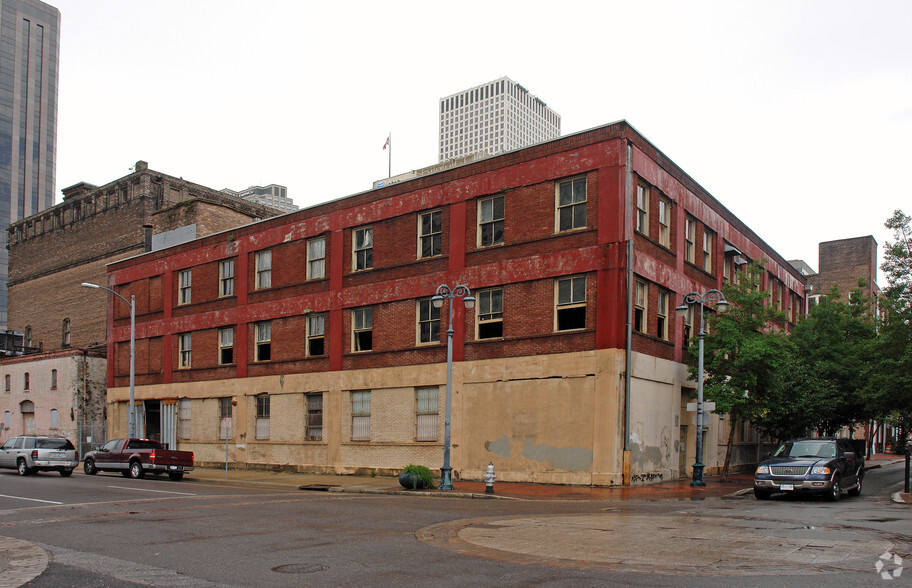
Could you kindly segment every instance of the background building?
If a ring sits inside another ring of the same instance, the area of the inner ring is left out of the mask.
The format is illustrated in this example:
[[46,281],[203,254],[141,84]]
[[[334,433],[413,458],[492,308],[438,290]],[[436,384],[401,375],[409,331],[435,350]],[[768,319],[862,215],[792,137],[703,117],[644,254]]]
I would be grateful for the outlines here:
[[873,236],[867,236],[820,242],[818,248],[818,265],[819,271],[815,272],[808,264],[801,260],[789,260],[791,264],[807,277],[809,294],[808,301],[813,305],[820,297],[828,294],[835,285],[839,289],[841,300],[845,302],[851,291],[858,289],[870,300],[871,315],[877,316],[880,291],[877,281],[877,244]]
[[560,137],[560,116],[538,98],[532,95],[522,86],[505,77],[440,99],[439,162],[480,152],[493,155]]
[[[136,397],[147,434],[159,434],[194,452],[199,462],[216,464],[227,458],[243,467],[288,467],[317,472],[398,472],[404,464],[442,465],[445,411],[448,306],[438,309],[430,300],[440,285],[467,285],[476,299],[473,310],[454,300],[452,463],[459,477],[478,479],[493,460],[500,480],[603,485],[635,484],[687,475],[694,461],[695,413],[686,409],[695,392],[683,360],[690,336],[696,333],[693,313],[681,319],[673,312],[686,293],[717,288],[738,277],[749,259],[767,260],[762,283],[791,326],[803,305],[804,277],[629,124],[620,122],[302,210],[108,265],[110,285],[143,303],[137,319]],[[129,316],[122,304],[112,304],[108,335],[109,431],[116,436],[126,431],[129,365]],[[710,473],[722,467],[725,437],[720,420],[712,418],[703,459]],[[757,463],[760,450],[755,436],[738,434],[733,467]]]
[[228,194],[266,206],[283,214],[298,209],[291,199],[287,197],[287,187],[274,184],[271,184],[267,186],[253,186],[241,191],[234,191],[230,189],[223,189],[222,191]]
[[36,0],[3,0],[0,4],[0,120],[0,240],[0,311],[0,330],[6,329],[8,321],[8,255],[5,229],[13,222],[32,215],[53,205],[55,190],[57,96],[60,14],[56,8]]

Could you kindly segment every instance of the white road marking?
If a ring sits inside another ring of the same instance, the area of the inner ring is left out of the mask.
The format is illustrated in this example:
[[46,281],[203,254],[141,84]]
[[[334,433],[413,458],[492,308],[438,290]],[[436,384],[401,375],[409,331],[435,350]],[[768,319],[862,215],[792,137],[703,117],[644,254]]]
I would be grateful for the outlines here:
[[187,496],[196,496],[196,494],[180,492],[159,490],[141,488],[127,487],[111,486],[106,487],[117,489],[131,490],[147,492],[165,493],[170,494],[175,494]]
[[62,505],[62,502],[51,501],[22,497],[7,495],[0,495],[0,498],[8,498],[22,500],[32,501],[50,504],[58,505]]

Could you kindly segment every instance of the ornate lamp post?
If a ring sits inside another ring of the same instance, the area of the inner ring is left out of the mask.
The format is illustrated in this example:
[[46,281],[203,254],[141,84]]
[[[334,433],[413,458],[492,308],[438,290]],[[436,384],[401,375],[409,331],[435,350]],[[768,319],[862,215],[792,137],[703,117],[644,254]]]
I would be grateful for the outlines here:
[[447,333],[447,367],[446,390],[446,402],[444,444],[444,464],[441,470],[441,482],[439,486],[439,490],[453,490],[450,462],[450,433],[451,411],[452,379],[452,357],[453,323],[453,301],[457,298],[462,298],[466,309],[474,308],[475,299],[466,285],[458,285],[453,288],[443,284],[437,287],[436,293],[431,300],[435,308],[441,308],[445,300],[449,300],[449,317]]
[[692,292],[685,295],[680,306],[676,308],[677,313],[682,317],[686,315],[690,305],[698,303],[700,310],[700,328],[698,338],[698,385],[697,410],[696,452],[692,478],[691,486],[705,486],[704,475],[704,464],[702,463],[704,414],[703,409],[704,351],[705,326],[703,309],[706,304],[714,304],[719,312],[725,312],[729,305],[722,292],[716,289],[711,289],[701,296],[696,292]]
[[135,296],[132,294],[129,301],[123,296],[111,288],[90,283],[82,283],[81,287],[100,289],[105,290],[115,295],[128,305],[130,309],[130,365],[129,388],[128,429],[128,437],[133,439],[136,435],[136,427],[134,397],[135,365]]

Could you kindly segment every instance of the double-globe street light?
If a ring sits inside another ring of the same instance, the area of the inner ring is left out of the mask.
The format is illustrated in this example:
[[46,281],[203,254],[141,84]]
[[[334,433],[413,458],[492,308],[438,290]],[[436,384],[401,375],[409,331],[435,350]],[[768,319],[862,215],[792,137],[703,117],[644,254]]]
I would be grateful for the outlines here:
[[692,292],[685,295],[682,300],[682,304],[675,309],[680,316],[685,316],[691,304],[698,304],[700,309],[700,328],[698,338],[698,376],[696,450],[691,486],[705,486],[704,475],[704,466],[702,462],[703,442],[703,424],[704,420],[703,401],[704,366],[704,345],[705,327],[703,310],[705,305],[714,303],[716,308],[720,312],[725,312],[729,305],[722,292],[716,289],[712,289],[701,295],[696,292]]
[[119,298],[129,306],[130,310],[130,364],[129,387],[128,428],[128,437],[132,438],[136,437],[136,425],[134,399],[135,359],[135,296],[132,294],[129,301],[123,296],[111,288],[90,283],[81,283],[82,287],[106,290]]
[[474,307],[475,299],[466,285],[458,285],[451,289],[446,283],[437,287],[436,293],[431,300],[435,308],[440,309],[445,300],[449,300],[449,317],[447,333],[447,364],[445,420],[444,441],[444,464],[441,470],[441,482],[439,486],[439,490],[453,490],[450,462],[450,435],[452,380],[452,360],[454,299],[462,297],[466,310]]

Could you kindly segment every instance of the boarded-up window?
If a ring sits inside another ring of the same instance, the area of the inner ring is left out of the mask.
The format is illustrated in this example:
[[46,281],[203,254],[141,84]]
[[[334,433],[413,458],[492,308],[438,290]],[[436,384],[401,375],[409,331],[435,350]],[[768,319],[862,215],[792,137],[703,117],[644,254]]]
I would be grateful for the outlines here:
[[438,441],[438,429],[439,395],[437,387],[429,387],[416,389],[417,397],[417,433],[416,437],[417,441]]
[[306,397],[307,408],[306,437],[308,441],[323,441],[323,393],[317,394],[308,394]]
[[269,428],[270,414],[270,399],[268,395],[261,395],[256,397],[256,439],[268,439],[270,434]]
[[352,404],[352,441],[370,441],[371,395],[370,391],[351,392]]
[[178,438],[183,440],[190,439],[191,409],[190,399],[186,398],[179,399],[177,404],[178,412],[177,434]]

